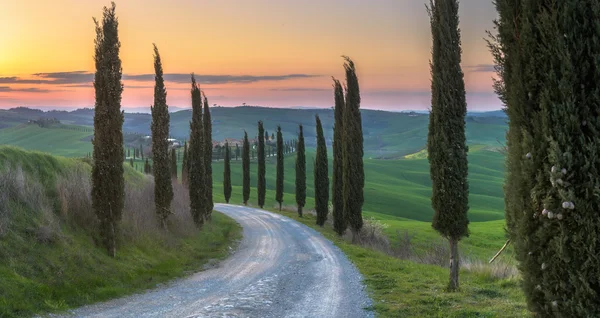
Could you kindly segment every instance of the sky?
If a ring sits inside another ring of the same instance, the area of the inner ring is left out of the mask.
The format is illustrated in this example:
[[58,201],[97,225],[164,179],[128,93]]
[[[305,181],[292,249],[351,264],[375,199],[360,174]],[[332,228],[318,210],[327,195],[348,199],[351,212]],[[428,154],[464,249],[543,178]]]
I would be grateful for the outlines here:
[[[430,72],[429,67],[431,40],[429,21],[425,6],[428,0],[172,0],[116,0],[120,42],[124,89],[122,104],[124,108],[149,107],[153,101],[154,70],[152,44],[157,43],[163,63],[169,106],[186,108],[191,106],[190,87],[190,73],[194,72],[210,103],[223,106],[254,105],[273,107],[331,107],[333,103],[332,76],[343,80],[344,74],[342,54],[351,57],[357,66],[363,108],[390,110],[427,110],[430,104]],[[20,106],[66,109],[94,106],[93,76],[94,72],[93,58],[95,33],[92,17],[101,18],[103,6],[110,6],[110,2],[102,0],[1,0],[0,5],[0,109]],[[468,109],[472,111],[500,109],[502,105],[492,90],[493,61],[484,41],[486,30],[492,30],[496,12],[491,0],[460,0],[460,24],[462,40],[462,64],[467,92]]]

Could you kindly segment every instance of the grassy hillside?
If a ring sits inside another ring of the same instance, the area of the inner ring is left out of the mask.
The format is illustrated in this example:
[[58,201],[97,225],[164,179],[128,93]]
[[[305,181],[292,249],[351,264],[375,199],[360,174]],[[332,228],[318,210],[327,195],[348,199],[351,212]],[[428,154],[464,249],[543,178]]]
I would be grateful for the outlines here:
[[61,310],[128,294],[153,287],[162,282],[200,269],[203,263],[227,256],[229,248],[240,235],[240,227],[231,219],[219,213],[213,214],[213,222],[201,231],[184,226],[192,223],[186,209],[189,203],[176,194],[174,205],[176,213],[171,219],[169,234],[165,234],[156,227],[152,204],[139,204],[152,202],[152,185],[148,178],[126,166],[125,173],[127,183],[125,208],[121,235],[119,236],[117,258],[110,258],[97,244],[98,237],[94,230],[94,217],[91,213],[89,197],[89,164],[79,160],[52,156],[37,152],[31,152],[12,147],[0,146],[0,261],[0,317],[22,317],[41,312]]
[[[212,107],[211,112],[213,123],[213,138],[218,141],[227,138],[242,139],[244,129],[248,132],[251,138],[256,134],[256,126],[259,119],[264,121],[266,130],[270,133],[275,131],[277,125],[281,125],[285,139],[295,138],[298,124],[304,125],[307,147],[315,147],[315,121],[314,117],[317,113],[322,120],[325,136],[329,145],[331,144],[333,120],[333,113],[331,109],[297,109],[246,107]],[[366,158],[398,158],[419,151],[425,147],[429,119],[427,114],[389,112],[372,110],[361,110]],[[24,123],[31,119],[43,118],[57,118],[64,124],[71,124],[89,126],[93,125],[93,109],[82,109],[70,112],[62,111],[44,112],[22,108],[13,110],[0,110],[0,135],[4,127],[13,126],[17,123]],[[497,147],[505,138],[506,119],[493,113],[485,118],[485,113],[467,117],[467,138],[469,144],[480,144]],[[150,114],[136,113],[126,113],[123,131],[129,133],[149,134],[151,118]],[[171,133],[175,138],[186,139],[189,134],[190,109],[171,113]],[[24,143],[14,142],[10,144],[24,147],[35,146]],[[53,151],[49,146],[44,148],[28,148],[46,151]],[[9,137],[15,140],[22,138],[18,133]],[[81,149],[80,156],[88,152]],[[65,148],[56,143],[55,148]],[[64,146],[75,148],[67,144]]]
[[92,151],[92,145],[91,140],[93,133],[73,129],[76,127],[65,126],[46,128],[42,128],[34,124],[23,124],[0,130],[0,144],[17,146],[25,149],[46,152],[56,155],[70,157],[83,156]]

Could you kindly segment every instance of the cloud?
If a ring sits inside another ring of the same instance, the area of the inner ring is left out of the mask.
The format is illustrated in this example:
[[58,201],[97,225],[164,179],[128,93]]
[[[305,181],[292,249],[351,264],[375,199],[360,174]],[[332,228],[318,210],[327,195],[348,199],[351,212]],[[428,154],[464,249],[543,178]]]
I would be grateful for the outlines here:
[[23,79],[16,77],[0,77],[0,84],[44,84],[49,82],[44,80],[28,79]]
[[469,70],[469,72],[481,72],[486,73],[491,72],[495,72],[495,65],[491,64],[478,64],[476,65],[464,66],[465,69]]
[[72,71],[68,72],[64,72],[42,73],[36,73],[32,75],[42,78],[44,80],[49,80],[48,83],[55,84],[72,84],[91,83],[94,78],[94,74],[90,72],[84,71]]
[[36,88],[13,88],[6,86],[0,86],[0,92],[20,92],[39,93],[45,93],[53,91],[53,90],[44,89]]
[[272,88],[274,89],[270,89],[270,91],[276,91],[295,92],[323,92],[328,91],[326,92],[333,91],[332,89],[318,88]]
[[[289,74],[285,75],[266,75],[262,76],[244,75],[195,75],[196,80],[201,84],[217,84],[240,83],[250,83],[262,81],[281,81],[290,79],[319,77],[322,75],[302,74]],[[191,83],[191,74],[181,73],[168,73],[164,75],[165,81],[176,83]],[[154,74],[140,74],[136,75],[124,74],[122,79],[133,81],[154,81]]]

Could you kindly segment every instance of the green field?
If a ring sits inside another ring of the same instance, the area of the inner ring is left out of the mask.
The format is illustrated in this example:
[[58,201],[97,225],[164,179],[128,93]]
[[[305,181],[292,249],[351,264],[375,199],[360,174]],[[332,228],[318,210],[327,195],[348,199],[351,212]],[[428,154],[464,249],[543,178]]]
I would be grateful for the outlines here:
[[46,152],[50,153],[54,155],[70,157],[82,157],[93,150],[91,139],[93,133],[69,129],[72,126],[47,128],[42,128],[34,124],[24,124],[2,129],[0,129],[0,144],[17,146],[25,149]]

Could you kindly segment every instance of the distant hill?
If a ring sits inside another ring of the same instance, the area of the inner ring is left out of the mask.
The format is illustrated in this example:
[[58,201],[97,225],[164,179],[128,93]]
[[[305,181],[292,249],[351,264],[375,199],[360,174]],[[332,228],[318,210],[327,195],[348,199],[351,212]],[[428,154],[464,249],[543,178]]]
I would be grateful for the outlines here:
[[[316,144],[315,115],[319,115],[323,123],[328,145],[330,146],[333,133],[333,109],[301,109],[254,107],[245,106],[241,107],[211,107],[213,123],[213,139],[218,140],[229,138],[241,139],[245,129],[251,137],[255,137],[257,122],[262,119],[269,134],[276,131],[277,125],[281,125],[285,139],[295,139],[298,125],[303,124],[307,146],[312,147]],[[398,158],[422,150],[426,144],[428,121],[428,114],[409,112],[404,113],[362,109],[362,116],[364,140],[366,157],[389,159]],[[3,128],[11,127],[41,118],[55,118],[63,124],[93,127],[94,110],[89,107],[72,111],[44,111],[27,108],[14,108],[9,110],[0,110],[0,141],[5,142],[18,137],[12,133],[3,137]],[[506,119],[501,110],[492,112],[469,113],[467,119],[467,139],[470,144],[480,144],[497,147],[505,141]],[[151,115],[146,113],[126,113],[123,129],[126,133],[150,134]],[[174,138],[187,139],[189,132],[189,122],[191,118],[191,110],[182,110],[171,113],[171,133]],[[18,142],[9,142],[18,146]]]

